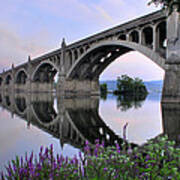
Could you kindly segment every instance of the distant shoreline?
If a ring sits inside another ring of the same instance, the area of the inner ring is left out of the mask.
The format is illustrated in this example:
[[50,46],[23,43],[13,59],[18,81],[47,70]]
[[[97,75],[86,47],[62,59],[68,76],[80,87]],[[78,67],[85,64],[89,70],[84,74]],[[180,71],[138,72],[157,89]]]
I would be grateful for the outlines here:
[[[158,94],[162,92],[163,82],[163,80],[155,80],[153,81],[144,81],[144,83],[146,87],[147,88],[149,93],[158,93]],[[104,81],[100,81],[100,84],[106,83],[108,88],[108,93],[112,94],[112,93],[116,88],[116,80],[106,80],[108,81],[102,80]]]

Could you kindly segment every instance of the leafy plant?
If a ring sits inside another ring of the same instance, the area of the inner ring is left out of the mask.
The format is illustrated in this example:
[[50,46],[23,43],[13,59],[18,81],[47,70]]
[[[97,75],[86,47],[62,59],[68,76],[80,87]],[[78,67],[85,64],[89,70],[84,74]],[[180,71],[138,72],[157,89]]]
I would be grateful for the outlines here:
[[172,9],[174,4],[178,6],[178,10],[180,13],[180,0],[151,0],[148,4],[148,5],[155,4],[156,6],[161,5],[164,9],[168,9],[169,11],[169,15],[172,11]]
[[140,94],[147,94],[148,92],[142,80],[138,78],[136,78],[134,79],[126,75],[122,75],[122,76],[117,78],[117,90],[114,91],[114,94],[118,95],[123,94],[130,94],[128,95],[137,94],[135,95]]
[[104,83],[100,85],[100,88],[101,98],[106,99],[107,97],[107,92],[108,90],[107,85],[108,84]]
[[174,142],[168,140],[166,136],[164,137],[159,137],[154,140],[151,140],[146,144],[141,147],[136,147],[133,150],[129,144],[125,144],[120,147],[118,143],[112,147],[104,147],[104,142],[100,143],[97,139],[95,146],[91,147],[87,141],[84,147],[84,155],[79,151],[79,157],[75,156],[71,159],[66,157],[66,158],[61,155],[54,156],[53,151],[53,147],[51,144],[50,148],[45,148],[41,147],[40,152],[38,158],[34,156],[33,152],[29,157],[26,153],[25,158],[16,157],[16,160],[12,160],[6,167],[7,171],[4,175],[3,171],[1,174],[1,180],[9,179],[10,180],[29,180],[27,179],[38,180],[46,179],[55,180],[88,180],[122,180],[120,179],[134,180],[143,179],[141,180],[152,179],[180,179],[180,148],[176,148]]

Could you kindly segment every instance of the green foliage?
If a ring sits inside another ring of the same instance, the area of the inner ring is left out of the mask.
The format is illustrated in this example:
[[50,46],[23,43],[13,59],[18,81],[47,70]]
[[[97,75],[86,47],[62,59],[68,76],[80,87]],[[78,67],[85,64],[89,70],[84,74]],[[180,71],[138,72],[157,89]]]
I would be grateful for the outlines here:
[[107,85],[108,84],[104,83],[100,85],[100,89],[101,93],[107,93]]
[[53,147],[44,149],[46,150],[44,152],[42,147],[38,158],[34,157],[33,153],[31,153],[30,157],[20,158],[16,157],[16,160],[13,160],[7,167],[7,174],[1,173],[1,180],[10,179],[19,179],[24,180],[29,179],[36,180],[49,179],[60,180],[58,179],[65,180],[69,179],[76,180],[119,180],[123,179],[132,180],[136,180],[140,179],[144,180],[149,179],[156,179],[160,180],[167,179],[180,179],[180,148],[175,147],[175,142],[168,140],[167,136],[160,136],[155,139],[150,141],[146,144],[140,147],[131,148],[131,145],[124,143],[120,148],[119,143],[112,147],[104,147],[104,143],[100,144],[97,140],[95,147],[92,150],[87,141],[84,150],[84,156],[79,152],[79,157],[76,156],[72,159],[57,155],[57,158],[53,154]]
[[146,94],[148,93],[146,88],[142,80],[138,78],[136,78],[134,79],[126,75],[122,75],[121,77],[118,77],[117,82],[117,90],[114,91],[114,94],[118,95],[123,94],[130,94],[130,95],[134,94],[138,95],[136,94]]
[[102,99],[106,99],[107,98],[107,94],[108,88],[107,90],[107,85],[108,84],[104,83],[100,85],[100,89],[101,97]]
[[178,11],[180,11],[180,0],[152,0],[150,1],[149,1],[148,5],[155,4],[156,6],[161,5],[165,10],[167,8],[169,11],[169,15],[172,11],[172,8],[175,3],[178,7]]

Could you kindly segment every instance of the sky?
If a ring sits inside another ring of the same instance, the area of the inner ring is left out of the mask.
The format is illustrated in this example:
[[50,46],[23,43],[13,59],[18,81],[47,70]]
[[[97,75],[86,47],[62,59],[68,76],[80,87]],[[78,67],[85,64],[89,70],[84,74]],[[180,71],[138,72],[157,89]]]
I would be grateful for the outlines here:
[[[66,43],[68,44],[115,26],[125,22],[157,10],[157,6],[147,6],[148,0],[72,0],[7,0],[1,2],[0,10],[1,14],[0,19],[0,72],[9,69],[13,63],[16,66],[27,61],[28,54],[33,58],[56,49],[60,47],[62,38],[66,38]],[[107,68],[102,74],[100,78],[102,80],[116,79],[118,75],[127,74],[134,77],[139,77],[146,81],[163,79],[164,71],[147,58],[138,52],[135,52],[124,55],[116,60],[110,65]]]

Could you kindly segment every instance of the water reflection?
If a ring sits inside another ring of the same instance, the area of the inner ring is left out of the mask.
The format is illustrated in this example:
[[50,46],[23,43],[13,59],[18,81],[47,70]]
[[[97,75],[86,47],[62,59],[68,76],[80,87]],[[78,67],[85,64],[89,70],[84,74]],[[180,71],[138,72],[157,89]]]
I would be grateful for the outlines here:
[[[112,96],[116,97],[117,101],[117,109],[120,109],[122,111],[128,111],[126,110],[130,109],[134,107],[136,109],[143,107],[142,106],[144,101],[146,100],[147,94],[141,94],[143,95],[137,94],[139,95],[134,94],[130,95],[126,94],[119,95],[117,96],[112,94]],[[106,99],[107,101],[107,98],[108,94],[106,93],[102,93],[101,95],[101,99],[105,101]]]
[[107,100],[107,97],[108,93],[101,93],[101,96],[100,96],[102,100]]
[[127,111],[129,109],[134,107],[136,109],[141,108],[143,103],[145,100],[147,96],[147,94],[137,95],[130,95],[124,94],[126,95],[121,95],[117,97],[117,108],[121,110],[122,111]]
[[53,101],[49,102],[48,101],[42,102],[44,101],[40,101],[36,102],[33,102],[32,104],[32,108],[37,119],[43,123],[49,123],[53,121],[55,118],[56,120],[57,114],[57,113],[54,109],[53,104],[54,102]]
[[180,104],[176,103],[169,103],[167,104],[162,104],[162,112],[163,122],[163,126],[164,134],[167,134],[170,140],[175,140],[178,145],[180,145]]
[[5,96],[6,104],[8,107],[11,105],[10,98],[9,96]]
[[26,99],[23,97],[19,97],[15,98],[15,105],[16,105],[19,112],[24,113],[27,107],[26,103]]
[[[13,95],[5,94],[0,94],[0,106],[14,114],[27,122],[27,126],[29,129],[31,124],[46,132],[54,137],[59,139],[62,148],[65,144],[69,144],[75,147],[81,149],[87,139],[91,144],[94,144],[95,140],[99,139],[104,141],[106,146],[112,145],[116,142],[123,144],[123,138],[116,134],[113,128],[107,125],[99,114],[99,100],[98,98],[64,99],[60,97],[58,98],[52,94],[11,94]],[[169,135],[170,139],[176,140],[179,144],[180,140],[180,105],[168,104],[162,104],[163,130],[164,133]],[[134,97],[123,97],[118,100],[118,107],[121,111],[125,111],[131,107],[140,108],[145,99],[138,99]]]
[[94,144],[95,140],[98,139],[105,142],[105,146],[112,145],[116,142],[123,144],[123,139],[118,136],[106,125],[102,119],[99,114],[99,99],[97,98],[66,99],[58,98],[52,94],[15,94],[11,95],[5,94],[1,94],[1,100],[0,105],[4,108],[10,111],[14,114],[27,121],[27,127],[29,128],[31,124],[39,128],[57,138],[60,139],[60,143],[62,147],[66,144],[70,144],[77,148],[82,148],[87,139],[91,144]]

